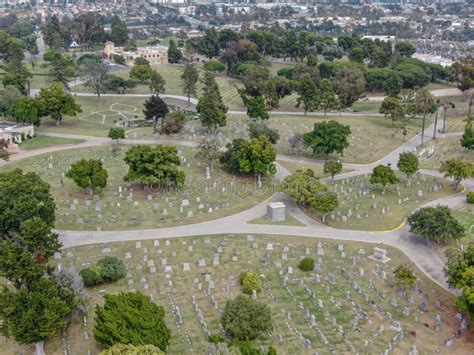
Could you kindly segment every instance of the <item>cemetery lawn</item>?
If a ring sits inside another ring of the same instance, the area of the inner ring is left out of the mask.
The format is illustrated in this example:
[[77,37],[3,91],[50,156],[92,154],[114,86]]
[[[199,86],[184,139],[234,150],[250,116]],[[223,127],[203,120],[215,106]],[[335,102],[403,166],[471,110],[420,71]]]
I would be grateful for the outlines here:
[[[327,184],[337,193],[339,204],[335,212],[328,214],[326,219],[329,226],[335,228],[374,231],[390,230],[399,226],[409,214],[422,205],[433,200],[448,196],[453,193],[452,186],[448,181],[427,176],[419,175],[412,177],[412,185],[408,189],[405,185],[406,177],[399,174],[400,182],[387,188],[385,195],[382,195],[382,188],[371,186],[369,182],[370,175],[363,175],[338,181],[328,181]],[[321,220],[320,215],[307,211],[308,215],[315,219]],[[432,191],[437,184],[439,191]],[[419,191],[423,192],[422,196],[418,196]],[[400,191],[400,197],[397,191],[397,185]],[[364,196],[364,187],[368,188]]]
[[271,221],[265,216],[260,217],[255,219],[248,222],[246,223],[253,224],[274,225],[279,225],[292,226],[303,227],[306,225],[299,221],[289,213],[287,211],[286,214],[286,220],[282,221],[274,222]]
[[[64,267],[73,267],[78,271],[105,255],[112,255],[123,259],[130,271],[126,278],[114,283],[87,289],[88,301],[86,312],[73,319],[63,339],[59,336],[45,343],[46,354],[62,354],[67,346],[72,354],[88,353],[96,354],[103,349],[93,339],[95,304],[103,304],[99,289],[111,294],[139,291],[153,297],[153,301],[165,309],[165,321],[172,334],[167,354],[202,354],[207,344],[207,336],[201,325],[193,303],[193,296],[211,335],[222,335],[219,313],[227,300],[242,293],[238,279],[241,271],[249,269],[265,275],[263,289],[257,297],[271,308],[274,329],[257,338],[255,345],[271,344],[279,354],[350,353],[381,354],[398,333],[390,328],[392,321],[388,319],[388,311],[394,321],[399,321],[404,331],[404,337],[395,342],[393,351],[397,354],[408,354],[415,343],[420,354],[445,353],[446,347],[444,343],[459,327],[460,322],[455,320],[454,296],[430,280],[415,267],[419,291],[411,290],[402,298],[393,286],[393,270],[400,264],[411,263],[399,249],[378,245],[387,250],[391,261],[383,265],[369,258],[375,244],[295,237],[260,235],[249,238],[243,235],[216,235],[169,239],[169,245],[162,238],[157,246],[152,240],[142,241],[139,246],[134,242],[125,242],[89,245],[63,250],[61,260],[54,261]],[[468,354],[472,346],[468,339],[469,334],[465,330],[462,337],[454,340],[450,351],[457,354]],[[320,262],[321,271],[304,273],[297,268],[300,258],[307,255]],[[31,350],[28,346],[21,347],[12,341],[0,337],[0,344],[6,354],[19,353],[22,349]],[[327,340],[326,345],[316,329],[310,325],[307,313],[313,316],[318,328]],[[436,313],[443,319],[439,332],[434,330]],[[176,314],[172,309],[177,306],[183,322],[178,328]],[[325,252],[324,256],[316,256],[318,241]],[[343,268],[347,271],[356,285],[341,274]],[[426,302],[427,312],[417,311],[422,302]],[[213,266],[213,256],[219,254],[219,266]],[[338,251],[338,244],[343,244],[345,259]],[[200,259],[205,259],[207,267],[197,267]],[[189,263],[191,271],[183,271],[183,263]],[[215,286],[208,295],[209,279]],[[342,327],[347,337],[343,338],[337,327]],[[165,264],[172,267],[172,272],[164,272]],[[442,309],[435,308],[437,299],[442,303]],[[311,343],[311,350],[305,346],[306,338]],[[155,274],[150,267],[153,263],[157,269]],[[259,247],[253,249],[253,237]],[[272,244],[273,251],[267,251],[268,244]],[[358,254],[362,247],[366,254]],[[130,258],[125,258],[125,253],[131,253]],[[403,315],[404,306],[409,314]],[[384,271],[387,279],[381,279]],[[293,273],[287,274],[290,266]],[[391,305],[394,299],[397,305]],[[285,287],[285,276],[288,280]]]
[[[194,157],[195,151],[188,148],[178,148],[182,155],[190,163],[183,162],[180,167],[186,174],[186,186],[182,189],[168,192],[154,191],[146,191],[141,184],[128,184],[122,180],[129,167],[122,161],[128,146],[119,146],[113,147],[95,147],[78,150],[72,149],[53,154],[51,160],[49,153],[5,165],[2,170],[22,169],[36,172],[51,185],[51,191],[57,205],[55,228],[69,230],[114,230],[145,229],[202,222],[234,214],[254,206],[268,198],[272,193],[272,179],[263,179],[264,183],[262,189],[257,189],[254,177],[236,177],[235,188],[232,192],[232,176],[217,167],[210,180],[205,180],[205,171],[203,167],[199,167],[197,161]],[[68,178],[64,178],[61,184],[61,175],[67,172],[71,164],[81,159],[92,159],[103,159],[105,168],[108,172],[108,186],[95,196],[87,195]],[[182,208],[183,200],[188,200],[189,205]],[[122,193],[118,192],[122,186]]]
[[57,137],[51,137],[38,135],[31,139],[24,140],[20,147],[23,150],[32,150],[42,148],[59,145],[64,145],[79,144],[84,141],[80,139],[76,139]]
[[[421,168],[437,170],[440,168],[442,160],[443,161],[456,158],[469,162],[474,163],[474,156],[473,152],[463,148],[460,143],[460,137],[456,136],[449,136],[444,138],[435,140],[431,140],[424,144],[424,150],[419,151],[424,153],[419,158]],[[434,147],[434,152],[432,156],[428,158],[428,150],[433,149]]]
[[465,228],[466,230],[467,237],[467,241],[473,237],[474,237],[474,207],[473,205],[469,205],[459,210],[453,210],[453,214],[461,223]]
[[[324,178],[329,177],[330,175],[326,173],[324,173],[323,168],[324,168],[322,163],[309,164],[304,162],[300,163],[295,162],[291,161],[281,160],[277,160],[277,163],[279,163],[291,173],[293,173],[299,170],[306,171],[304,170],[310,169],[314,172],[315,176],[321,179]],[[340,174],[343,174],[351,171],[352,170],[343,169]]]

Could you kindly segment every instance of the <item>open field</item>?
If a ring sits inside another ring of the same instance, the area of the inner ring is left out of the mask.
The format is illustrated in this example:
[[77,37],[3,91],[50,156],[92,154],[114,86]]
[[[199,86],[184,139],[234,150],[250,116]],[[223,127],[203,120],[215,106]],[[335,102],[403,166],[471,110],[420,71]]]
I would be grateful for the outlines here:
[[[123,258],[129,269],[127,278],[116,283],[88,289],[89,303],[85,314],[78,316],[67,330],[63,340],[59,337],[46,343],[47,354],[62,354],[67,347],[74,354],[98,353],[101,347],[93,341],[94,305],[103,302],[98,290],[113,293],[137,290],[151,296],[156,303],[164,307],[166,312],[165,320],[172,333],[168,354],[181,354],[202,353],[208,339],[198,320],[196,308],[200,310],[211,334],[222,335],[219,323],[219,315],[227,300],[241,293],[238,278],[240,272],[249,268],[265,275],[264,288],[257,298],[271,307],[274,329],[256,340],[255,344],[270,344],[276,348],[278,354],[349,353],[381,354],[392,341],[393,353],[408,354],[414,344],[420,354],[448,352],[445,342],[460,326],[452,306],[453,296],[415,270],[418,280],[416,290],[408,290],[404,297],[394,288],[392,271],[400,264],[410,262],[401,252],[393,248],[387,248],[390,261],[384,264],[368,258],[374,245],[351,242],[340,243],[345,251],[339,252],[337,242],[309,238],[264,236],[218,235],[219,236],[179,238],[159,241],[127,242],[85,246],[62,251],[62,259],[56,261],[64,268],[73,267],[78,271],[104,255],[113,255]],[[303,273],[296,268],[300,258],[308,254],[319,262],[320,271]],[[458,354],[466,354],[473,349],[465,330],[462,337],[454,340],[449,351]],[[9,354],[21,350],[15,343],[1,339],[2,348]],[[438,313],[442,320],[439,329],[435,331],[435,317]],[[178,306],[183,324],[177,325],[179,317],[175,310]],[[183,263],[189,263],[191,271],[183,271]],[[203,258],[207,266],[199,268],[198,263]],[[401,325],[403,336],[396,330],[397,322]],[[317,243],[325,255],[317,255]],[[212,266],[216,254],[220,265]],[[172,272],[164,272],[165,265],[171,266]],[[153,272],[150,265],[155,265],[157,272]],[[125,253],[131,253],[131,258],[125,258]],[[419,310],[426,306],[425,312]]]
[[20,149],[25,150],[31,150],[48,147],[52,146],[61,145],[79,144],[83,142],[83,140],[57,137],[35,136],[34,138],[23,141],[21,145],[20,144]]
[[[100,147],[77,150],[73,149],[51,155],[42,155],[6,165],[1,170],[11,170],[16,168],[36,172],[51,185],[51,191],[57,205],[56,228],[70,230],[116,230],[139,229],[180,225],[200,222],[231,215],[254,206],[269,197],[272,193],[270,180],[260,189],[256,188],[256,183],[253,177],[235,177],[217,168],[209,181],[205,179],[205,169],[194,158],[194,150],[179,148],[182,159],[181,169],[186,173],[186,186],[179,190],[163,191],[152,188],[147,190],[140,184],[132,184],[122,181],[129,167],[123,162],[126,146],[117,147]],[[94,196],[88,195],[71,180],[63,177],[73,162],[83,159],[102,159],[109,176],[107,187]]]
[[[425,203],[448,195],[453,193],[452,189],[448,182],[441,179],[436,179],[428,176],[418,175],[412,178],[412,187],[406,187],[405,177],[399,176],[401,182],[387,188],[385,195],[382,195],[382,188],[370,184],[369,180],[370,176],[362,175],[333,182],[329,181],[328,183],[338,195],[339,205],[334,213],[329,214],[327,221],[330,227],[345,229],[375,231],[392,229],[398,227],[409,214]],[[321,218],[312,213],[308,214],[314,218]]]
[[[441,166],[441,162],[447,160],[455,158],[474,163],[474,153],[462,147],[460,143],[460,137],[456,136],[452,137],[446,137],[442,139],[432,140],[425,143],[424,149],[420,151],[420,168],[433,169],[437,170]],[[429,152],[432,148],[434,151],[430,157]]]

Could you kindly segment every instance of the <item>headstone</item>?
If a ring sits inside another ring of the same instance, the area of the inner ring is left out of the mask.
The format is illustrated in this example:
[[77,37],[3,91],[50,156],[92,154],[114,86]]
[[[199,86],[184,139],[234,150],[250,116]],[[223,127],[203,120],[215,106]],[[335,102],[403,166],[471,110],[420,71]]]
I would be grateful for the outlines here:
[[267,217],[271,222],[275,222],[284,221],[286,218],[286,207],[284,203],[280,202],[273,202],[275,203],[271,203],[267,204]]
[[387,256],[387,251],[384,249],[380,249],[382,248],[375,247],[372,256],[370,256],[371,259],[384,263],[385,263],[391,260]]

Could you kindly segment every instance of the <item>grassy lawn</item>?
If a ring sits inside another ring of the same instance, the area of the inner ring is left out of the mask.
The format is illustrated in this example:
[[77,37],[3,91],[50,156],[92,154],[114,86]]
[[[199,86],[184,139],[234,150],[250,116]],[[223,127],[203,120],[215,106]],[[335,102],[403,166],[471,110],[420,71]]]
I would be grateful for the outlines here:
[[[80,270],[104,255],[114,255],[123,259],[130,271],[128,277],[115,283],[87,289],[88,301],[85,314],[81,314],[72,320],[63,340],[58,336],[47,342],[45,350],[47,354],[63,354],[66,348],[73,354],[98,353],[103,349],[93,340],[94,306],[103,303],[99,289],[111,294],[138,290],[153,297],[153,301],[165,308],[165,321],[172,334],[167,354],[202,354],[207,344],[207,337],[201,327],[192,302],[194,296],[212,335],[223,335],[220,325],[219,314],[227,300],[242,293],[237,279],[241,271],[250,269],[264,275],[264,287],[257,298],[270,306],[274,328],[255,340],[255,344],[271,344],[279,354],[348,353],[381,354],[398,332],[390,328],[391,322],[383,313],[390,312],[393,320],[400,322],[406,334],[392,347],[395,354],[408,354],[414,343],[421,354],[442,353],[446,350],[445,341],[460,327],[454,320],[453,295],[436,285],[415,268],[419,292],[409,290],[406,297],[401,297],[393,285],[392,270],[400,264],[410,262],[399,250],[384,246],[392,260],[385,264],[379,264],[368,257],[375,245],[352,242],[338,242],[322,239],[276,236],[253,236],[260,247],[254,250],[252,242],[242,235],[217,235],[169,239],[169,245],[162,239],[157,247],[152,240],[143,241],[138,249],[135,242],[125,242],[85,246],[62,251],[62,258],[57,263]],[[299,259],[308,254],[321,262],[321,272],[302,273],[297,267]],[[459,339],[455,339],[450,351],[460,354],[468,353],[472,346],[467,337],[467,332]],[[18,353],[24,349],[31,353],[31,346],[20,347],[12,341],[0,337],[0,344],[6,354]],[[340,274],[344,268],[362,291],[353,291],[352,283]],[[179,307],[183,322],[178,329],[173,309],[175,305]],[[442,315],[443,323],[439,331],[434,331],[434,318],[436,314]],[[152,273],[144,260],[145,256],[157,266],[157,273]],[[316,256],[316,245],[319,241],[326,252],[324,256]],[[210,276],[216,285],[209,295],[206,275]],[[315,317],[318,331],[308,323],[307,312]],[[424,299],[429,310],[424,314],[417,310]],[[162,264],[164,258],[174,271],[165,273]],[[214,254],[219,254],[220,266],[211,266]],[[337,250],[337,244],[344,244],[345,259]],[[359,331],[350,323],[355,317],[359,319]],[[198,259],[205,259],[207,267],[198,267]],[[182,271],[184,262],[190,263],[190,271]],[[438,310],[434,304],[439,299],[444,307]],[[337,330],[338,326],[344,329],[346,341]],[[311,342],[311,349],[305,348],[305,338]],[[268,242],[273,245],[273,251],[266,251]],[[393,297],[398,303],[397,308],[390,304]],[[411,313],[407,316],[402,313],[405,306]],[[385,281],[380,276],[383,270],[388,277]],[[293,274],[286,275],[289,266],[293,268]],[[358,254],[359,248],[364,248],[366,254]],[[107,247],[112,251],[104,254],[102,249]],[[335,281],[329,282],[328,275],[333,275]],[[367,318],[361,318],[361,312],[367,312]],[[131,258],[125,259],[126,252],[131,252]],[[289,280],[285,286],[283,278],[287,275]],[[319,284],[315,278],[318,273],[320,278]],[[211,298],[217,302],[215,307],[211,302]],[[416,336],[410,335],[410,331],[416,331]],[[287,319],[287,312],[291,313],[291,319]],[[318,300],[323,303],[323,307],[318,306]],[[314,291],[314,299],[309,295]],[[320,335],[327,339],[326,344]],[[84,332],[89,335],[87,341]],[[217,253],[220,246],[222,253]],[[85,327],[83,317],[87,320]]]
[[[20,169],[36,172],[51,185],[53,196],[58,207],[56,222],[56,227],[60,229],[77,230],[113,230],[140,229],[188,224],[205,221],[233,214],[251,207],[266,199],[272,194],[270,181],[260,189],[257,188],[253,177],[236,177],[235,183],[232,183],[233,176],[217,168],[210,180],[205,180],[204,168],[199,166],[194,157],[195,152],[189,149],[179,148],[184,161],[181,167],[187,176],[186,185],[183,189],[166,192],[145,189],[141,184],[130,184],[123,181],[123,177],[129,169],[123,160],[127,146],[99,147],[53,153],[52,160],[49,154],[27,159],[7,165],[1,170]],[[83,158],[102,159],[109,175],[107,187],[95,196],[87,195],[69,179],[60,177],[69,169],[71,164]],[[183,200],[188,200],[189,206],[181,207]]]
[[57,137],[35,136],[34,138],[25,140],[19,147],[23,150],[32,150],[42,148],[59,145],[74,144],[78,144],[83,142],[83,140]]
[[[441,162],[447,160],[455,158],[474,163],[474,156],[473,152],[462,148],[460,144],[460,137],[447,137],[442,139],[432,140],[424,145],[425,149],[420,151],[420,154],[423,153],[420,157],[420,167],[424,168],[437,170],[441,166]],[[428,157],[428,152],[430,149],[434,149],[434,154],[430,157]]]
[[306,225],[300,222],[289,213],[286,213],[286,220],[282,221],[274,222],[271,221],[265,216],[260,217],[250,221],[247,223],[253,224],[274,225],[279,225],[294,226],[303,227]]
[[[420,175],[413,177],[411,187],[406,187],[405,178],[400,175],[400,182],[393,186],[388,187],[384,196],[381,188],[372,186],[369,182],[369,175],[364,175],[328,183],[338,196],[339,205],[334,213],[330,214],[327,219],[329,226],[333,228],[375,231],[382,230],[388,230],[398,227],[409,214],[425,203],[449,195],[453,193],[451,185],[447,181]],[[307,213],[314,218],[321,219],[314,213]],[[439,185],[439,191],[434,191],[434,185]],[[422,195],[418,196],[420,190]]]
[[[302,170],[304,171],[308,169],[310,169],[314,172],[315,176],[321,179],[329,176],[329,174],[324,173],[323,168],[323,164],[316,163],[314,164],[310,164],[302,162],[303,163],[298,163],[289,161],[281,160],[277,160],[277,162],[283,166],[285,168],[291,173],[293,173],[298,170]],[[341,174],[349,172],[350,170],[343,169],[341,173]]]
[[465,228],[467,232],[467,240],[472,240],[474,237],[474,208],[473,204],[463,208],[459,210],[453,210],[453,213],[456,218],[462,223]]

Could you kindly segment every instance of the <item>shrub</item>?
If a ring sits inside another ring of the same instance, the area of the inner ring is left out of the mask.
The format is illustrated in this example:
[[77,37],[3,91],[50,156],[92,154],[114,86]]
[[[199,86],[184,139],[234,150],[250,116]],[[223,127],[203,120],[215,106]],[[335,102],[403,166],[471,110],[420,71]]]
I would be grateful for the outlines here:
[[245,271],[240,274],[240,282],[242,286],[243,290],[244,293],[248,294],[252,294],[252,292],[254,289],[257,293],[261,291],[263,285],[262,281],[260,277],[256,272],[252,271]]
[[107,294],[104,297],[104,306],[96,306],[95,324],[93,332],[95,340],[100,343],[107,346],[112,346],[118,343],[132,344],[136,346],[147,344],[159,347],[162,351],[166,351],[170,338],[170,331],[167,327],[164,320],[165,314],[163,307],[157,305],[148,297],[139,292],[133,293],[121,293],[117,295]]
[[472,204],[474,204],[474,192],[470,192],[468,193],[467,194],[466,199],[467,203]]
[[250,138],[257,138],[261,136],[265,136],[269,139],[272,144],[276,144],[280,138],[280,136],[278,132],[278,130],[270,128],[266,124],[262,123],[252,123],[249,127]]
[[80,276],[82,277],[84,284],[84,286],[89,287],[95,286],[101,284],[103,281],[98,273],[90,268],[86,268],[80,271]]
[[314,268],[315,263],[314,259],[307,257],[303,259],[302,259],[299,264],[298,266],[300,270],[307,272],[308,271],[312,271]]
[[204,64],[204,68],[207,70],[209,70],[217,72],[223,72],[221,71],[225,70],[225,64],[221,62],[218,60],[213,59],[205,63]]
[[121,260],[116,257],[109,256],[105,256],[100,259],[93,265],[92,269],[98,273],[103,281],[104,282],[112,282],[125,277],[126,269],[125,265],[122,260]]
[[253,300],[245,295],[240,295],[232,300],[227,301],[222,314],[221,322],[227,335],[233,339],[244,340],[251,340],[257,338],[261,333],[270,329],[272,325],[271,312],[268,306],[260,302]]
[[127,344],[117,343],[111,347],[101,352],[100,355],[138,355],[136,354],[145,355],[164,355],[165,353],[155,346],[151,345],[141,345],[135,346],[131,344]]
[[211,343],[216,344],[221,343],[225,343],[225,338],[219,335],[211,335],[208,337],[208,341]]
[[179,133],[184,126],[185,122],[185,115],[181,112],[174,112],[172,113],[167,114],[163,120],[161,127],[161,133],[168,134]]

